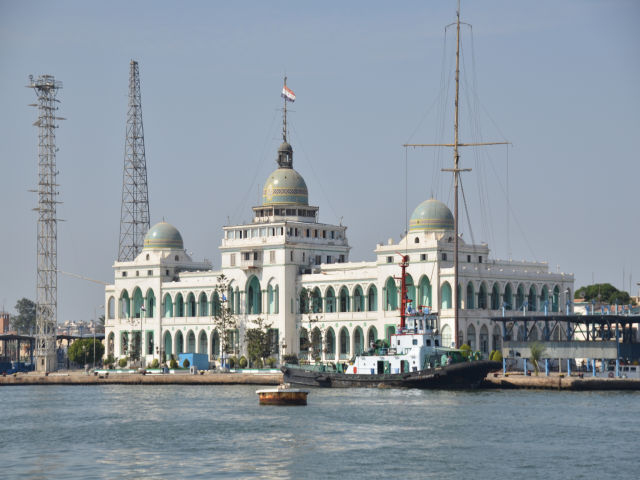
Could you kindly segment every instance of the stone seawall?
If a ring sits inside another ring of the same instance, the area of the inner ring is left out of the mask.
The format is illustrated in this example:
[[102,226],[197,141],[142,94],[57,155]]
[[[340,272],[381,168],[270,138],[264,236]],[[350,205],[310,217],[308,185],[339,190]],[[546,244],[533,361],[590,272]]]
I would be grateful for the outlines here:
[[32,373],[19,373],[15,375],[0,376],[0,386],[33,385],[107,385],[111,384],[154,385],[170,384],[191,385],[236,385],[240,384],[257,385],[277,385],[282,383],[282,373],[261,374],[247,373],[206,373],[202,375],[178,374],[115,374],[107,375],[103,374],[95,375],[82,372],[61,373],[52,373],[47,376],[31,372]]
[[635,379],[586,377],[572,376],[570,377],[558,375],[546,376],[525,376],[521,374],[516,374],[508,373],[507,376],[500,374],[491,374],[487,376],[486,381],[490,387],[497,388],[538,389],[570,390],[575,391],[614,390],[640,390],[640,380]]

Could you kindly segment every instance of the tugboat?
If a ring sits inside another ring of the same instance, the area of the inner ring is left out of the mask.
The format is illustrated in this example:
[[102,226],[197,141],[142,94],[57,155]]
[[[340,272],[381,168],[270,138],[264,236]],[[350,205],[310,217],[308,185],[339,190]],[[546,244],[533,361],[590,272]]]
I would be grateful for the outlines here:
[[401,266],[401,298],[400,323],[396,333],[391,335],[389,345],[378,342],[367,351],[355,356],[348,365],[284,365],[281,369],[284,375],[284,381],[293,384],[320,387],[400,387],[430,389],[435,388],[474,388],[479,386],[489,372],[501,368],[501,362],[474,359],[472,355],[466,355],[460,350],[441,346],[441,337],[439,331],[439,316],[437,312],[431,312],[427,306],[421,306],[417,309],[413,308],[407,294],[406,277],[406,270],[409,260],[407,255],[402,255]]

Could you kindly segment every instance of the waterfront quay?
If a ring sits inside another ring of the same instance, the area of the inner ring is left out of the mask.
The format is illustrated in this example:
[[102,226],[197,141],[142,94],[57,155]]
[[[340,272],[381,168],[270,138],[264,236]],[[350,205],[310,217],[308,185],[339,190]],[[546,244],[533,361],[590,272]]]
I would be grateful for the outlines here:
[[36,372],[22,373],[0,376],[0,386],[33,385],[112,385],[116,384],[135,385],[279,385],[282,381],[282,374],[273,372],[263,373],[205,373],[196,375],[187,373],[163,374],[145,373],[116,373],[104,371],[98,371],[87,373],[83,371],[72,371],[61,373],[51,373],[47,375]]
[[640,390],[640,379],[620,378],[610,378],[594,377],[583,374],[574,374],[570,375],[553,373],[548,376],[544,375],[537,376],[533,375],[524,375],[523,373],[507,372],[506,374],[502,373],[493,373],[488,375],[485,380],[486,385],[493,388],[518,389],[535,389],[568,390],[575,391]]

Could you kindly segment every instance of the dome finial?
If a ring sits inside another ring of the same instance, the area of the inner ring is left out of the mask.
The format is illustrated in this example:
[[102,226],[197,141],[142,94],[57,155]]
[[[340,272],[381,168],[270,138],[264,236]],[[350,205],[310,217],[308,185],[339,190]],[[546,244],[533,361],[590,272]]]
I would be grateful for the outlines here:
[[283,142],[278,151],[278,157],[277,162],[280,168],[292,168],[292,149],[287,140],[287,102],[294,102],[296,97],[293,91],[286,86],[287,78],[285,75],[283,89],[281,95],[284,99],[283,116],[283,127],[282,132]]

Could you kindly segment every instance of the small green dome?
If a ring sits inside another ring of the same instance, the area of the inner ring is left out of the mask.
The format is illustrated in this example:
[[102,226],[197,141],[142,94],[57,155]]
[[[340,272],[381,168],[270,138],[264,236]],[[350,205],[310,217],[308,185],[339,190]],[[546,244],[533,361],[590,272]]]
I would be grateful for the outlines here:
[[292,168],[278,168],[268,177],[263,190],[263,205],[267,206],[272,205],[308,205],[308,190],[305,182],[302,176]]
[[145,236],[143,249],[177,249],[182,250],[184,249],[182,236],[175,227],[165,222],[160,222],[150,228]]
[[418,205],[411,216],[410,221],[409,228],[411,232],[424,231],[431,231],[454,230],[454,218],[448,207],[444,203],[432,198]]

